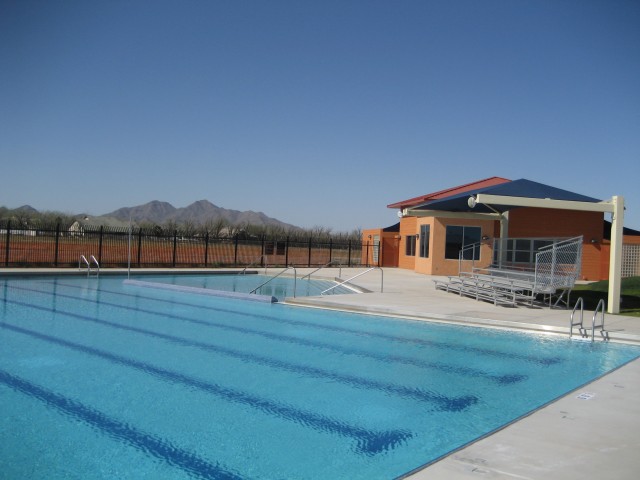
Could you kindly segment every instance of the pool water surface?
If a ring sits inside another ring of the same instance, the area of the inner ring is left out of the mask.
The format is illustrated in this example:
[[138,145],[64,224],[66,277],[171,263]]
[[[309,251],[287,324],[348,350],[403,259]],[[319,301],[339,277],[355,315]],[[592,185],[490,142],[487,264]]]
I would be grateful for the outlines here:
[[237,293],[246,295],[249,300],[252,294],[273,297],[278,301],[283,301],[286,297],[346,294],[353,294],[354,291],[334,281],[308,278],[298,279],[289,275],[278,276],[282,271],[275,271],[271,274],[214,274],[142,275],[131,277],[134,282],[192,288],[201,289],[212,293],[216,291]]
[[247,479],[390,479],[400,477],[640,356],[640,348],[628,345],[571,341],[566,338],[404,320],[213,297],[124,285],[124,277],[66,277],[0,278],[0,456],[3,475],[7,478],[157,479],[214,478]]

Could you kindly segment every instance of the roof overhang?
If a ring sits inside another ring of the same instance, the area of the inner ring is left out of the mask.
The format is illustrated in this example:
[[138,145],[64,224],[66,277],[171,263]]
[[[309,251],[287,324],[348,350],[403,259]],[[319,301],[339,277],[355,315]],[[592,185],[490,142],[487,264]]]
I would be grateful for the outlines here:
[[472,190],[431,201],[402,210],[403,215],[426,216],[419,211],[445,211],[451,213],[468,213],[501,214],[514,208],[525,207],[550,208],[559,208],[563,209],[611,212],[610,207],[600,200],[524,179],[514,181]]

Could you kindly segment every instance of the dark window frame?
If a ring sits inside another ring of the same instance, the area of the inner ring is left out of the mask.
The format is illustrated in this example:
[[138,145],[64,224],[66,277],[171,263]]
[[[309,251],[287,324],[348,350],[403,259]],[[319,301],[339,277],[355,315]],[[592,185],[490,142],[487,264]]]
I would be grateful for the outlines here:
[[416,254],[416,243],[417,235],[407,235],[405,238],[405,255],[408,256],[415,256]]
[[421,225],[420,228],[419,256],[422,258],[429,258],[430,251],[429,247],[430,237],[430,225]]
[[445,259],[458,260],[460,251],[466,247],[473,244],[478,243],[477,248],[473,248],[473,253],[465,256],[464,260],[480,260],[480,252],[479,243],[482,238],[482,228],[478,226],[447,225],[445,237]]

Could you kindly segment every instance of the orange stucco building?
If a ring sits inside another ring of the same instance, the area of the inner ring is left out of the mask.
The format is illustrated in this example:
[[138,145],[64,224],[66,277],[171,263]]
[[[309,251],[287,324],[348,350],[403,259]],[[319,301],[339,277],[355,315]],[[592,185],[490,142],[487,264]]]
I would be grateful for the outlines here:
[[[366,254],[369,264],[410,269],[420,273],[436,275],[458,275],[460,267],[459,252],[463,248],[476,244],[471,255],[475,266],[488,266],[493,262],[494,250],[494,240],[501,237],[501,228],[509,229],[502,236],[511,239],[507,249],[512,263],[525,265],[534,262],[537,249],[555,240],[583,236],[581,279],[586,280],[603,280],[608,278],[610,245],[604,214],[600,212],[523,207],[510,209],[501,216],[508,219],[507,227],[494,217],[472,213],[473,206],[466,207],[469,197],[475,193],[500,188],[524,197],[528,194],[557,196],[560,200],[599,201],[594,199],[526,180],[513,181],[498,176],[481,180],[391,204],[387,208],[399,209],[400,221],[393,229],[368,229],[363,231],[363,242],[372,246]],[[627,229],[623,243],[640,243],[640,236],[633,234],[638,233]]]

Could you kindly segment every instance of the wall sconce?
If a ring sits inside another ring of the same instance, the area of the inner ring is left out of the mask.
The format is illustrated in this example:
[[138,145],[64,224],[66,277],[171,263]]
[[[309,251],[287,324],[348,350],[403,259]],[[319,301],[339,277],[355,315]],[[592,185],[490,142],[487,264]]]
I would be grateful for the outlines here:
[[598,242],[597,239],[593,238],[590,240],[591,245],[592,244],[594,244]]
[[485,235],[483,235],[482,238],[483,241],[489,240],[490,238],[489,236]]

